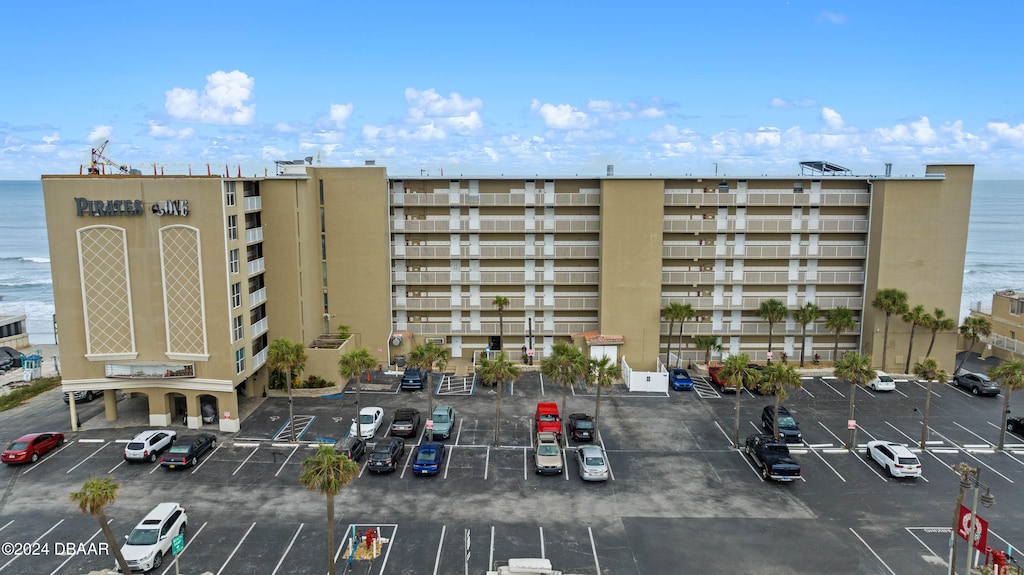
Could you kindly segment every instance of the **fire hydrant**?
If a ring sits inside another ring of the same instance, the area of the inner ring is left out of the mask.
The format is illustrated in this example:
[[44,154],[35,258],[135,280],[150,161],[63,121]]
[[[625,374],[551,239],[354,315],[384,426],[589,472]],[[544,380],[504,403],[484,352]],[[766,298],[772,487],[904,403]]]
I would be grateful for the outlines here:
[[367,549],[373,551],[375,542],[377,538],[377,533],[375,528],[368,528],[365,533],[365,542]]

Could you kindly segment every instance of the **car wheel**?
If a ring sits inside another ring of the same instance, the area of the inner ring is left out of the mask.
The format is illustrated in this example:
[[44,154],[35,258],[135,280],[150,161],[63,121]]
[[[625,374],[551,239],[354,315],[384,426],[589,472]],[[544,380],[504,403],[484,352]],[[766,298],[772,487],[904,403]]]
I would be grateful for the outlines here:
[[895,477],[894,472],[893,474],[892,468],[887,466],[886,469],[888,477],[893,478]]
[[86,402],[90,402],[94,399],[94,395],[91,391],[87,391],[86,395],[85,396],[85,400]]
[[37,453],[33,453],[31,457],[31,460],[33,463],[38,461],[39,457],[39,454]]
[[179,530],[179,535],[181,535],[183,540],[186,534],[187,524],[182,524]]
[[154,452],[150,454],[149,459],[150,463],[155,463],[157,460],[157,454],[154,450]]
[[1006,426],[1006,430],[1008,431],[1015,432],[1014,427],[1012,423],[1007,423]]
[[972,394],[977,396],[978,395],[980,394],[980,391],[978,387],[972,387],[971,390]]
[[65,438],[62,437],[58,440],[57,444],[58,446],[63,445],[64,441],[65,443]]
[[151,570],[157,570],[162,566],[163,560],[163,553],[158,551],[155,556],[153,562]]
[[761,472],[762,478],[767,479],[769,475],[768,470],[766,464],[763,468],[762,466]]

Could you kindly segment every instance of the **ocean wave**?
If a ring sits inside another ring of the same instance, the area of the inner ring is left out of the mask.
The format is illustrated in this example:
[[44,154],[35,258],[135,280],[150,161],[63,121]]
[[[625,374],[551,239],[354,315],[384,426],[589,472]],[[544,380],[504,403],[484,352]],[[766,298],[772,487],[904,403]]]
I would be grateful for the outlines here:
[[31,280],[12,282],[0,282],[0,288],[30,288],[35,286],[48,285],[52,285],[52,279],[48,279]]
[[0,262],[21,262],[32,263],[49,264],[51,260],[47,257],[21,256],[8,256],[6,257],[0,257]]

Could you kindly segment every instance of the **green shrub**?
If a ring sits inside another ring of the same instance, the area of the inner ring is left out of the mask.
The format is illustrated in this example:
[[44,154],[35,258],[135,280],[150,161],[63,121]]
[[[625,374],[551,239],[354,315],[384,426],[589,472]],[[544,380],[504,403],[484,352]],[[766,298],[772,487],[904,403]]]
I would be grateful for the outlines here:
[[301,387],[306,388],[317,388],[332,387],[335,385],[334,382],[328,381],[318,376],[310,375],[303,383],[302,381]]
[[5,411],[23,404],[32,398],[56,388],[60,386],[61,382],[61,378],[57,377],[40,378],[28,385],[14,389],[9,393],[0,397],[0,411]]

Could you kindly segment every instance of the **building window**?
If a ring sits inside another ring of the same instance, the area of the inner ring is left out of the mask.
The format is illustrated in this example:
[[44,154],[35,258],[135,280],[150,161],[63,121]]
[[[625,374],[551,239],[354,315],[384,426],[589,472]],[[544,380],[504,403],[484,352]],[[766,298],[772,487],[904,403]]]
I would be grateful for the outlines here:
[[240,349],[236,350],[236,358],[235,356],[236,364],[236,374],[244,373],[245,367],[245,352],[244,347]]
[[793,192],[796,193],[803,193],[804,189],[803,187],[803,183],[794,183],[793,188]]
[[236,316],[233,320],[233,341],[238,341],[242,339],[244,333],[243,328],[243,316]]
[[229,240],[237,240],[238,238],[237,215],[228,215],[228,236]]
[[231,295],[232,307],[236,308],[240,306],[242,301],[240,287],[240,283],[234,283],[231,287]]
[[226,183],[225,198],[225,202],[227,206],[236,206],[235,186],[235,182],[231,181]]
[[1024,300],[1020,299],[1011,299],[1009,307],[1011,314],[1020,315],[1018,314],[1024,313]]
[[239,273],[239,249],[232,249],[230,252],[229,263],[230,269],[230,273],[235,274]]

